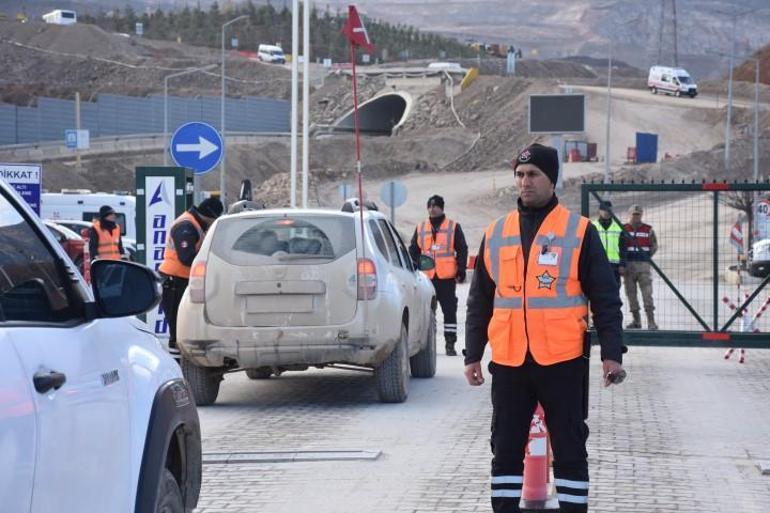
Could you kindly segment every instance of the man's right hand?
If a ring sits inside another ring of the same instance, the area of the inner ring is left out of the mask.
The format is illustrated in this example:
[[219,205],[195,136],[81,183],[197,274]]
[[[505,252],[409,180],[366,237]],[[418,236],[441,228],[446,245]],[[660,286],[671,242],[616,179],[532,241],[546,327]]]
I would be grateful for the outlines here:
[[475,362],[466,365],[464,372],[466,379],[471,386],[479,386],[484,383],[484,379],[482,371],[482,367],[481,362]]

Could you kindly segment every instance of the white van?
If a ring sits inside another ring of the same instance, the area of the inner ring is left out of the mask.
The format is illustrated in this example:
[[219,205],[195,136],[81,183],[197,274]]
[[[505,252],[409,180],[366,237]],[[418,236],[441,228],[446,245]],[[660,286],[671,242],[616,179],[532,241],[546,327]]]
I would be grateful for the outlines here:
[[41,218],[53,220],[81,220],[90,222],[97,218],[100,207],[104,205],[110,205],[116,212],[116,222],[121,226],[121,234],[124,238],[136,240],[136,200],[134,196],[102,193],[92,193],[86,189],[79,189],[71,190],[63,189],[61,193],[44,193],[41,197]]
[[259,44],[258,51],[257,59],[263,62],[285,64],[286,62],[286,58],[283,51],[279,46],[263,44]]
[[58,9],[45,14],[42,17],[45,23],[52,24],[65,25],[69,25],[77,23],[77,17],[76,12],[71,10],[66,10]]
[[649,72],[647,86],[654,95],[659,92],[667,94],[672,94],[678,97],[683,95],[687,95],[693,98],[697,95],[697,85],[693,80],[687,71],[682,68],[676,68],[660,66],[652,66]]

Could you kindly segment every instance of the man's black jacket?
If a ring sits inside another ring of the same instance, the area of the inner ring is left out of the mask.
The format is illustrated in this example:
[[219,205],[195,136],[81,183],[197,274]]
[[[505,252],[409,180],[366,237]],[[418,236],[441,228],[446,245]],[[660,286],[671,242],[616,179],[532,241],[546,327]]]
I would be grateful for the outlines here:
[[[468,256],[468,246],[461,227],[459,223],[455,222],[454,245],[454,250],[456,253],[458,276],[462,282],[465,280]],[[410,245],[409,252],[416,269],[417,268],[421,251],[418,244],[418,226],[415,230]],[[434,237],[446,217],[445,214],[435,218],[430,218]]]
[[[622,322],[621,303],[615,278],[595,226],[589,223],[582,245],[578,267],[578,276],[583,293],[588,299],[601,346],[601,358],[622,363]],[[466,329],[466,364],[481,361],[487,340],[487,328],[493,313],[494,296],[496,287],[485,266],[484,257],[485,240],[482,239],[467,302]],[[531,245],[538,230],[546,216],[558,203],[555,194],[546,206],[538,209],[524,207],[519,200],[521,241],[526,265]]]

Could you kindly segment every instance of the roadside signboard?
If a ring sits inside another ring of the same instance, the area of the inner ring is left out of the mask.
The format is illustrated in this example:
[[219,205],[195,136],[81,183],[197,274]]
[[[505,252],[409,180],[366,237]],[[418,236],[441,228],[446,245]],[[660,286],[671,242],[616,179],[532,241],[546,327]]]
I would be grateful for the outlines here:
[[201,175],[210,171],[218,165],[224,153],[224,142],[218,131],[208,124],[199,122],[190,122],[179,127],[172,136],[169,152],[175,163],[180,167],[192,169],[196,175]]
[[38,215],[40,215],[40,203],[42,183],[42,164],[35,164],[0,163],[0,178],[13,187]]
[[585,96],[578,94],[542,94],[542,95],[529,95],[529,133],[555,134],[580,133],[585,131],[586,107]]
[[70,149],[85,150],[90,148],[90,131],[86,129],[67,129],[65,132],[65,146]]
[[405,203],[407,198],[407,188],[401,181],[389,181],[384,183],[383,183],[380,189],[380,197],[384,203],[390,207],[391,213],[391,222],[395,225],[395,209]]

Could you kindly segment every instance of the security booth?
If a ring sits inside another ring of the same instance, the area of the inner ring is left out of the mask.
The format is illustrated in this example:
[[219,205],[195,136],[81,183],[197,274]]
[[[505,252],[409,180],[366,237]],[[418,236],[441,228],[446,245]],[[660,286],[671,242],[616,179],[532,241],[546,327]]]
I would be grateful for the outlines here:
[[[193,170],[181,167],[153,166],[151,167],[136,167],[136,203],[137,249],[138,261],[157,271],[163,260],[168,232],[174,220],[193,205]],[[158,337],[168,339],[168,327],[161,304],[147,314],[146,322]]]

